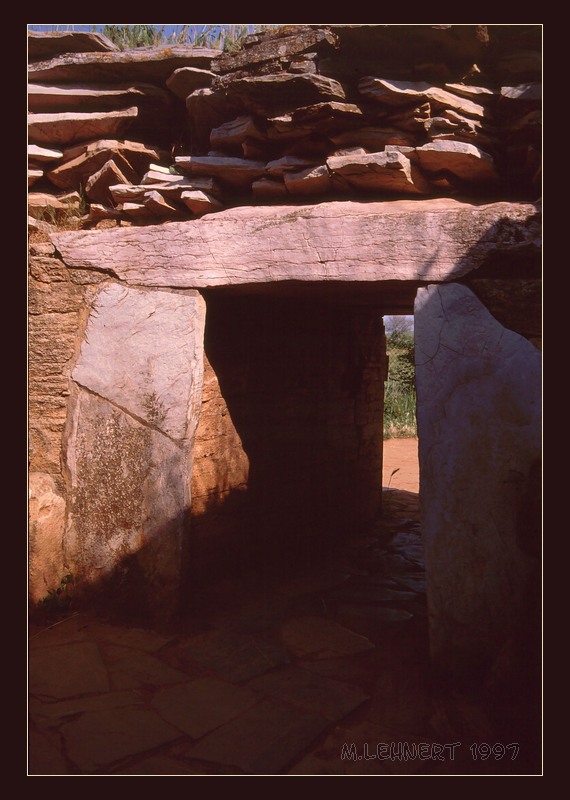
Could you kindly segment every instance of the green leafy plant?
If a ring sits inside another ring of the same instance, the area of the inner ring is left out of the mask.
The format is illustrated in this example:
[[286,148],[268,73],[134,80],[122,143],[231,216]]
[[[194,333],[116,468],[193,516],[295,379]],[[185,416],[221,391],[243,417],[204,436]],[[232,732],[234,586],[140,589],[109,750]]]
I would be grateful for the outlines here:
[[68,611],[72,604],[74,585],[74,577],[72,573],[68,573],[62,577],[59,585],[54,589],[50,589],[47,595],[39,601],[38,606],[43,610],[50,612]]

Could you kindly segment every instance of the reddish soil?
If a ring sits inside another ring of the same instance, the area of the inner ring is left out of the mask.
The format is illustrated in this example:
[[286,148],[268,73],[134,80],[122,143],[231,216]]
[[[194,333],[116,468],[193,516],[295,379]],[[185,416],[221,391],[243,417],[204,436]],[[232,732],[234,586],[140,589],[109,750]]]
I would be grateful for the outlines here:
[[383,487],[386,488],[402,490],[415,493],[419,493],[418,438],[404,438],[402,439],[390,439],[384,440],[383,472]]

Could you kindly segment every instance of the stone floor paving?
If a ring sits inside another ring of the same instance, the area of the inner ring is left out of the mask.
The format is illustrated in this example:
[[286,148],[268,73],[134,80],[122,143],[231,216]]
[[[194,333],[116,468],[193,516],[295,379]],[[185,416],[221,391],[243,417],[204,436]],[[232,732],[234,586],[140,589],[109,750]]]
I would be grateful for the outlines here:
[[348,544],[337,553],[336,561],[288,576],[269,587],[253,587],[201,608],[200,619],[174,630],[146,630],[115,624],[90,614],[76,613],[49,626],[29,624],[28,775],[366,775],[521,774],[514,763],[475,761],[469,748],[473,742],[495,742],[485,711],[463,698],[442,704],[430,688],[427,625],[418,496],[413,492],[394,490],[384,528]]

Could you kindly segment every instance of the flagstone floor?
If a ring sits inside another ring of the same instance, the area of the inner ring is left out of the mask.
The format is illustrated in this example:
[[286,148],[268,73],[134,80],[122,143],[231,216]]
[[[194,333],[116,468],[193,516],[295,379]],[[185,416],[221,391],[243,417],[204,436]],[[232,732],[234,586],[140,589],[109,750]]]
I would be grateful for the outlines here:
[[[385,515],[378,531],[351,542],[325,562],[270,585],[250,585],[208,597],[197,614],[178,630],[151,630],[121,626],[91,614],[76,613],[47,627],[30,624],[28,660],[29,704],[28,775],[411,775],[520,774],[512,749],[485,761],[479,746],[496,743],[484,711],[466,698],[436,698],[430,683],[424,568],[417,488],[417,443],[411,439],[406,449],[409,465],[395,473],[385,494]],[[383,484],[404,456],[388,443]],[[396,477],[416,492],[397,487]]]

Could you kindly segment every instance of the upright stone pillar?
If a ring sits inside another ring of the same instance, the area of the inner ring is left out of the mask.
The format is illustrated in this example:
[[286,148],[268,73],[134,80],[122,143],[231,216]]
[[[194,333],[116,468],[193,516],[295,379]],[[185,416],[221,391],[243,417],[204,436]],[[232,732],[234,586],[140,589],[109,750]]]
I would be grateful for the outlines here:
[[91,309],[79,357],[72,374],[72,391],[66,455],[71,492],[71,506],[64,542],[66,562],[72,564],[80,585],[110,593],[113,606],[152,618],[166,618],[176,611],[181,586],[185,524],[190,502],[189,493],[194,435],[200,410],[203,370],[203,339],[205,305],[197,291],[138,290],[110,282],[101,289]]
[[415,306],[415,343],[422,527],[425,545],[431,651],[435,671],[460,679],[485,674],[511,640],[525,636],[530,594],[536,590],[540,549],[540,520],[529,509],[540,509],[540,482],[532,481],[541,453],[541,354],[528,340],[500,325],[467,287],[456,284],[431,285],[418,291]]

